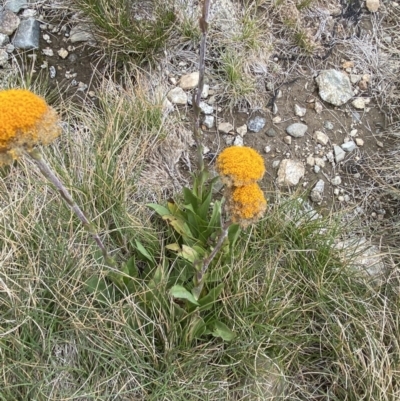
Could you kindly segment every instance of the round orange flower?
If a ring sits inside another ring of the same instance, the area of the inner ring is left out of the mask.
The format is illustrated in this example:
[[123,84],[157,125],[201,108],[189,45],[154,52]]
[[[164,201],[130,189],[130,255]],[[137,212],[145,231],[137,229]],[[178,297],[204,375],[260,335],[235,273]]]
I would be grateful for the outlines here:
[[11,89],[9,90],[0,91],[0,165],[5,164],[9,164],[13,159],[17,159],[23,149],[29,150],[39,143],[46,145],[52,142],[60,134],[61,128],[59,124],[59,118],[55,110],[48,106],[44,99],[27,90],[21,89]]
[[216,168],[221,177],[222,182],[229,186],[242,186],[254,183],[262,178],[265,172],[265,168],[264,161],[261,155],[257,153],[254,149],[247,147],[232,146],[223,150],[218,157],[216,163]]
[[248,185],[229,188],[227,196],[227,204],[228,212],[230,213],[232,221],[237,222],[242,226],[245,227],[255,222],[264,215],[267,203],[263,193],[258,184],[254,183]]

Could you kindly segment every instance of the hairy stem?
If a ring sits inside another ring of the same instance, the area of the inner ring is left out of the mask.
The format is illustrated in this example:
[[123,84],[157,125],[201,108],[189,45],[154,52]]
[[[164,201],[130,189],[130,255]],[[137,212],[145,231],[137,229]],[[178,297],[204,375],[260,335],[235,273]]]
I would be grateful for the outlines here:
[[39,169],[45,178],[49,180],[57,189],[62,197],[82,223],[86,231],[91,234],[92,237],[100,249],[107,265],[114,268],[116,265],[112,257],[110,257],[103,243],[93,225],[88,219],[80,208],[75,202],[69,192],[44,159],[39,149],[36,148],[27,152]]

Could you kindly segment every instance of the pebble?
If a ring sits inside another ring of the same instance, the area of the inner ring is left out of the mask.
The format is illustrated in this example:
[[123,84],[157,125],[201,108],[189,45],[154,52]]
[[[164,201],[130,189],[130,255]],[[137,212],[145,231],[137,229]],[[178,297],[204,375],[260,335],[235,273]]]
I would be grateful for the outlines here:
[[368,10],[368,11],[373,12],[377,12],[380,6],[380,1],[378,0],[366,0],[366,6]]
[[321,158],[315,158],[315,165],[316,165],[321,168],[324,168],[325,166],[325,161]]
[[0,47],[2,47],[9,43],[9,36],[5,34],[1,33],[0,34]]
[[325,121],[324,124],[324,128],[328,130],[333,130],[334,126],[332,122],[328,121]]
[[355,139],[356,145],[360,147],[364,145],[364,140],[360,138],[357,138]]
[[71,43],[91,41],[95,41],[95,38],[91,32],[91,29],[89,25],[84,23],[81,23],[71,28],[69,35],[69,40]]
[[49,48],[50,47],[46,47],[46,48],[42,50],[42,54],[46,56],[49,56],[50,57],[54,55],[53,49]]
[[340,190],[337,188],[335,188],[334,191],[333,190],[335,196],[338,196],[340,194]]
[[219,124],[218,125],[218,131],[223,134],[227,134],[232,131],[234,130],[234,129],[233,125],[227,122],[223,122]]
[[285,159],[280,163],[279,167],[277,179],[277,184],[280,186],[294,186],[298,184],[300,180],[305,175],[305,170],[304,166],[302,162],[290,159]]
[[247,125],[245,124],[239,127],[237,127],[236,131],[241,137],[242,135],[242,137],[246,135],[247,131]]
[[213,113],[214,112],[214,108],[213,106],[208,104],[204,102],[200,102],[199,106],[203,114],[204,114],[208,115]]
[[214,124],[214,116],[210,115],[206,115],[203,120],[203,124],[209,129],[213,128]]
[[353,91],[350,80],[346,74],[340,71],[331,69],[321,71],[319,75],[316,79],[319,89],[319,95],[323,100],[336,106],[340,106],[348,102],[353,96]]
[[69,53],[66,49],[62,48],[57,51],[59,52],[57,52],[60,58],[65,59],[67,58]]
[[271,147],[270,146],[266,146],[264,149],[265,153],[269,153],[271,151]]
[[349,141],[342,144],[341,147],[345,152],[350,152],[357,148],[355,142],[351,141]]
[[6,50],[4,49],[0,49],[0,67],[6,67],[8,63],[8,58],[9,56]]
[[256,133],[262,130],[264,127],[266,123],[266,119],[262,117],[258,116],[255,117],[250,119],[249,119],[247,123],[248,130]]
[[295,123],[290,125],[286,128],[286,132],[293,137],[297,138],[302,137],[304,136],[308,129],[308,126],[304,124],[300,123]]
[[320,171],[320,167],[317,165],[315,165],[314,167],[314,171],[317,175]]
[[331,178],[331,183],[333,186],[337,186],[341,184],[341,180],[340,176],[335,176],[332,180]]
[[6,9],[6,10],[0,12],[0,33],[4,34],[9,36],[13,34],[20,24],[20,18],[15,15],[12,11]]
[[315,159],[314,157],[310,155],[310,156],[307,157],[306,161],[307,165],[314,166],[315,164]]
[[352,105],[357,109],[365,109],[365,106],[370,103],[370,99],[368,98],[361,98],[359,97],[352,101]]
[[275,129],[271,127],[272,128],[270,128],[266,131],[266,135],[269,137],[274,137],[278,134],[277,133]]
[[320,203],[323,199],[323,195],[325,186],[325,182],[321,179],[319,180],[318,180],[316,184],[312,190],[310,196],[311,200],[316,203]]
[[317,114],[320,114],[322,112],[323,108],[322,104],[320,102],[316,101],[314,105],[314,109]]
[[334,149],[335,159],[336,163],[338,163],[343,160],[344,160],[345,156],[345,151],[339,146],[335,145],[333,151]]
[[168,92],[167,97],[170,102],[174,104],[182,105],[186,105],[188,101],[187,95],[182,88],[178,87],[172,89]]
[[28,50],[35,49],[39,48],[40,24],[36,19],[32,18],[25,19],[27,20],[22,20],[15,35],[13,39],[13,45],[17,48],[24,50]]
[[380,141],[376,141],[377,146],[381,148],[385,147],[384,146],[382,142]]
[[316,141],[318,143],[322,145],[327,145],[329,141],[329,137],[324,133],[321,131],[315,131],[313,135],[313,137]]
[[338,201],[343,202],[344,201],[344,197],[342,196],[338,196],[337,200],[338,198]]
[[274,124],[278,124],[281,123],[282,119],[280,116],[277,116],[273,118],[272,121]]
[[183,90],[189,90],[194,88],[198,86],[199,78],[199,72],[197,71],[192,73],[184,75],[180,78],[179,85]]
[[230,135],[227,135],[223,136],[223,137],[225,141],[226,145],[231,146],[233,143],[235,139],[234,136]]
[[274,162],[273,160],[272,166],[274,169],[278,168],[280,164],[280,160],[275,160]]
[[234,140],[233,145],[238,146],[242,146],[244,145],[244,141],[242,136],[238,135],[237,135]]
[[50,66],[49,69],[49,75],[51,79],[55,78],[56,76],[56,68],[54,66]]
[[300,106],[296,104],[295,104],[294,108],[295,112],[295,115],[299,117],[304,117],[306,113],[306,108]]
[[291,145],[292,141],[292,137],[290,136],[285,136],[284,141],[286,144]]

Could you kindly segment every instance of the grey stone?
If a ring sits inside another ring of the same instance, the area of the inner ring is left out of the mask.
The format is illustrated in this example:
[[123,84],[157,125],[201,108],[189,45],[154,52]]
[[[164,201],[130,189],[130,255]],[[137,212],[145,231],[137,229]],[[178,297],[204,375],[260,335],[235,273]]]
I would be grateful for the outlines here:
[[237,135],[234,140],[233,144],[236,146],[243,146],[244,144],[243,137],[239,135]]
[[315,165],[314,167],[314,171],[317,175],[320,171],[322,169],[317,165]]
[[319,75],[316,79],[319,89],[319,95],[323,100],[336,106],[340,106],[346,103],[352,98],[353,94],[351,83],[347,75],[342,72],[332,69],[321,71]]
[[82,23],[75,26],[71,29],[69,39],[71,43],[81,42],[88,41],[95,41],[95,38],[91,31],[91,29],[89,25],[85,24]]
[[341,180],[340,176],[335,176],[332,180],[331,178],[331,183],[333,186],[337,186],[341,184]]
[[262,130],[264,127],[266,123],[266,119],[262,117],[258,116],[255,117],[250,119],[249,119],[247,123],[248,130],[256,133]]
[[13,45],[17,48],[25,50],[35,49],[39,48],[40,22],[33,18],[28,18],[30,19],[22,20],[15,35],[13,39]]
[[324,124],[324,128],[328,130],[333,130],[334,126],[332,122],[328,121],[325,121]]
[[206,115],[204,118],[203,123],[206,127],[210,129],[213,128],[214,124],[214,116],[210,115]]
[[266,131],[266,135],[269,137],[274,137],[278,134],[277,133],[275,129],[271,127],[272,128],[270,128]]
[[199,106],[201,110],[202,113],[208,115],[213,113],[214,109],[214,107],[213,106],[208,104],[204,102],[200,102]]
[[315,131],[313,135],[313,137],[316,141],[318,143],[322,145],[327,145],[329,141],[329,137],[324,133],[320,131]]
[[266,152],[264,153],[269,153],[271,151],[271,147],[269,146],[265,146],[264,151]]
[[369,104],[370,100],[369,98],[355,98],[357,99],[353,100],[352,104],[356,109],[360,109],[361,110],[365,109],[366,105]]
[[274,162],[273,160],[272,166],[274,169],[278,168],[280,164],[280,160],[275,160]]
[[322,201],[323,200],[323,196],[325,185],[325,183],[321,178],[316,184],[312,190],[310,196],[311,200],[314,202],[318,203]]
[[56,76],[56,68],[54,66],[50,66],[49,69],[49,75],[51,79],[55,78]]
[[357,148],[355,142],[351,141],[350,141],[342,144],[341,147],[345,152],[350,152]]
[[5,2],[4,9],[12,11],[14,13],[18,13],[22,8],[28,4],[28,1],[26,0],[8,0]]
[[223,137],[225,141],[226,145],[230,146],[231,145],[233,144],[234,140],[235,139],[233,135],[224,135]]
[[345,156],[345,153],[343,149],[339,146],[335,145],[334,148],[335,159],[336,163],[338,163],[343,160],[344,160]]
[[241,126],[236,128],[237,133],[241,136],[242,136],[242,137],[246,135],[247,131],[247,125],[245,124]]
[[8,58],[9,56],[6,50],[4,49],[0,49],[0,67],[5,67],[8,63]]
[[277,184],[280,186],[294,186],[298,184],[300,180],[305,174],[305,170],[304,166],[302,162],[290,159],[285,159],[280,162],[277,179]]
[[193,88],[197,87],[199,80],[199,72],[197,71],[192,73],[184,75],[180,78],[179,85],[182,89],[187,90],[193,89]]
[[186,105],[188,100],[187,95],[182,88],[178,87],[172,89],[168,92],[167,97],[170,102],[174,104],[182,105]]
[[9,36],[5,34],[1,33],[0,34],[0,47],[2,47],[9,43]]
[[303,137],[305,134],[308,128],[308,126],[304,124],[300,123],[295,123],[290,125],[286,128],[286,132],[293,137],[297,138],[299,137]]
[[5,10],[0,12],[0,33],[7,35],[9,35],[13,34],[18,27],[20,23],[20,18],[15,15],[12,11],[8,10]]
[[227,134],[232,131],[234,130],[234,129],[233,125],[227,122],[223,122],[219,124],[218,125],[218,131],[223,134]]
[[307,109],[296,104],[295,105],[294,107],[295,111],[295,115],[299,117],[301,117],[305,116],[307,110],[305,110]]

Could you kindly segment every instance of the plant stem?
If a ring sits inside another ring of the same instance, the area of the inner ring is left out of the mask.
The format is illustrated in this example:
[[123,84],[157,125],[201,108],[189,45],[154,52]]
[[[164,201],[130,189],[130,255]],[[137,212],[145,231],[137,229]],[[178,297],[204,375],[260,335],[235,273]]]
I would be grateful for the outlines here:
[[200,28],[202,33],[200,45],[199,68],[199,81],[197,91],[193,95],[194,121],[194,136],[196,143],[197,147],[198,159],[198,170],[203,172],[204,168],[203,151],[202,136],[200,128],[200,114],[201,110],[200,107],[201,95],[203,91],[204,85],[205,65],[206,43],[208,27],[209,12],[210,4],[210,0],[204,0],[203,4],[202,15],[199,21]]
[[69,192],[44,159],[39,149],[36,148],[27,152],[42,173],[57,189],[64,200],[70,207],[82,223],[86,231],[91,234],[92,237],[100,249],[106,264],[112,267],[116,267],[116,263],[112,257],[110,257],[103,243],[93,225],[88,219],[80,208],[75,202]]

